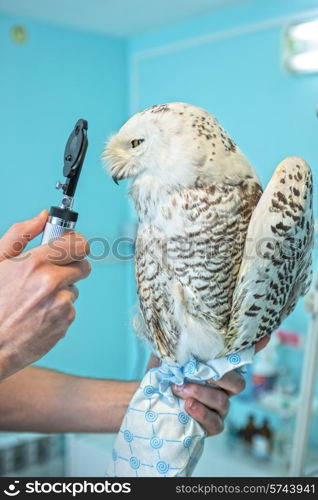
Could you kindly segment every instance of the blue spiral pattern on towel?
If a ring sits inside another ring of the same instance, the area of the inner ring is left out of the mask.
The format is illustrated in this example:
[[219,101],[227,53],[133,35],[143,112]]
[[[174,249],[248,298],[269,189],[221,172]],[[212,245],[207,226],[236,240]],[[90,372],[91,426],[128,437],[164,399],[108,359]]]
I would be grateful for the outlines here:
[[227,358],[232,365],[238,365],[241,361],[241,357],[237,354],[233,354],[227,357]]
[[180,412],[178,415],[178,419],[181,424],[187,424],[189,420],[190,417],[184,412]]
[[156,468],[159,473],[160,474],[165,475],[169,470],[169,465],[164,461],[160,461],[156,463]]
[[124,438],[127,443],[128,441],[128,443],[133,441],[133,435],[129,430],[125,430],[124,433]]
[[163,445],[163,439],[157,436],[153,436],[150,440],[150,444],[152,448],[156,449],[160,449]]
[[133,456],[132,456],[129,461],[130,465],[132,469],[137,470],[140,466],[140,461],[137,457]]
[[183,441],[183,446],[186,448],[190,448],[193,441],[193,438],[190,436],[186,437]]
[[194,360],[190,360],[188,364],[187,363],[187,368],[186,370],[188,374],[194,374],[196,370],[196,366],[197,364]]
[[146,412],[145,413],[145,418],[147,422],[155,422],[157,420],[158,416],[159,415],[155,412],[150,410]]
[[152,397],[156,391],[154,387],[151,385],[147,385],[146,387],[145,385],[144,391],[143,389],[144,394],[147,398]]

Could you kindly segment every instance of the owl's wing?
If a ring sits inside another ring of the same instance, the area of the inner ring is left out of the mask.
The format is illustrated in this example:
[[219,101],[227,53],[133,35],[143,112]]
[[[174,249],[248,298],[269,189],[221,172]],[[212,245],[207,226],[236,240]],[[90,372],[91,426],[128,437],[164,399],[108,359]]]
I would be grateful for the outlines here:
[[136,273],[141,311],[146,326],[144,336],[154,344],[162,357],[175,358],[181,334],[188,332],[187,339],[183,335],[182,344],[190,345],[192,340],[205,351],[205,340],[208,347],[208,352],[212,353],[211,340],[222,336],[222,346],[230,316],[232,296],[240,266],[246,233],[251,215],[260,197],[262,191],[255,179],[249,179],[235,184],[230,184],[185,190],[173,194],[168,201],[162,205],[158,225],[143,225],[139,227],[136,249]]
[[138,231],[135,249],[135,271],[140,310],[134,320],[134,325],[137,335],[147,341],[157,354],[163,357],[170,357],[177,342],[180,332],[178,332],[176,326],[173,321],[173,309],[174,305],[171,295],[167,293],[167,289],[170,277],[166,268],[164,254],[164,236],[158,228],[152,225],[140,225]]
[[314,232],[312,197],[312,176],[310,168],[303,159],[295,157],[288,157],[277,168],[271,180],[263,194],[252,216],[249,226],[243,259],[233,297],[231,318],[226,339],[226,349],[222,354],[234,352],[253,344],[258,340],[274,331],[282,321],[294,308],[299,297],[306,294],[310,285],[312,273],[311,269]]

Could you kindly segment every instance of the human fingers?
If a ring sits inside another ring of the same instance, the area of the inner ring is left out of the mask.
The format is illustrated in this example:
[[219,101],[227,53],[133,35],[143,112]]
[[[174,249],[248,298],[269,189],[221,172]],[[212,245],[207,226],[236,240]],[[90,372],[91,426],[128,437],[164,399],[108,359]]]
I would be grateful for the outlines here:
[[153,368],[160,366],[161,362],[161,360],[152,354],[151,355],[151,356],[148,364],[146,370],[147,371]]
[[38,255],[56,265],[63,266],[70,264],[70,263],[79,261],[85,258],[89,253],[89,245],[84,236],[78,233],[68,232],[61,237],[31,251],[35,254]]
[[255,353],[256,353],[265,348],[269,342],[270,340],[270,336],[265,336],[255,344]]
[[74,285],[69,285],[68,288],[71,294],[71,299],[73,303],[76,301],[79,295],[79,291],[77,287]]
[[48,215],[48,210],[44,210],[35,217],[31,219],[13,224],[0,240],[0,261],[14,257],[17,257],[24,249],[29,241],[35,238],[44,228]]
[[61,325],[64,324],[64,334],[68,327],[74,321],[75,317],[75,309],[73,304],[75,298],[74,291],[69,286],[65,289],[61,290],[57,293],[53,303],[52,310],[52,314],[55,319],[55,321],[60,323]]
[[[217,380],[210,380],[210,382],[216,385],[226,391],[230,396],[237,395],[245,389],[246,383],[244,378],[238,371],[234,370],[225,374],[221,379]],[[258,341],[255,345],[255,353],[256,353],[265,348],[269,341],[271,337],[267,336]]]
[[229,399],[228,394],[224,391],[217,388],[199,384],[191,383],[185,383],[180,386],[176,385],[173,386],[173,391],[176,395],[185,400],[189,399],[193,399],[199,402],[208,408],[217,412],[221,417],[225,417],[227,415],[229,408]]
[[53,277],[57,282],[57,286],[62,287],[68,286],[73,284],[88,277],[91,271],[91,265],[87,259],[86,259],[63,266],[58,266],[48,267],[48,273],[51,273]]
[[210,379],[209,382],[216,385],[222,389],[230,396],[236,395],[243,391],[246,387],[246,383],[244,378],[237,370],[232,370],[224,375],[223,377],[218,380]]
[[186,400],[184,408],[191,417],[201,424],[205,431],[207,436],[211,436],[219,434],[224,431],[224,422],[222,417],[216,412],[209,409],[204,405],[198,401],[192,398]]

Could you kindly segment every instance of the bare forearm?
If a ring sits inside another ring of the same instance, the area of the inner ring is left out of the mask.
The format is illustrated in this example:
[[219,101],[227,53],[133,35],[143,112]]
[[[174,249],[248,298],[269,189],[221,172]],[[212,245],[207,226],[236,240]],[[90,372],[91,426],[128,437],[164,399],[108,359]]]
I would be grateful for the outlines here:
[[34,367],[28,367],[0,383],[0,430],[10,431],[51,432],[113,432],[118,430],[128,404],[137,387],[138,382],[121,382],[113,380],[101,380],[74,376],[50,370]]

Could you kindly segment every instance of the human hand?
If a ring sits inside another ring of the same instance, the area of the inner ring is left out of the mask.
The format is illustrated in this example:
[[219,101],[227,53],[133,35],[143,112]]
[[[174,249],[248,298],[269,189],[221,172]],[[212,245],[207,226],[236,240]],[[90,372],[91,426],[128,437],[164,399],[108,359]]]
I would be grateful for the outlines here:
[[[231,396],[238,394],[244,390],[245,386],[245,378],[235,370],[225,374],[222,378],[216,381],[210,380],[218,387],[211,387],[193,383],[185,383],[181,386],[173,385],[172,389],[175,395],[185,400],[184,407],[188,414],[200,423],[206,432],[208,436],[216,435],[222,432],[224,428],[224,420],[229,410]],[[266,346],[270,337],[265,337],[258,342],[255,346],[255,352],[258,352]],[[160,361],[152,355],[148,368],[151,368],[159,365]]]
[[[220,379],[216,381],[212,380],[208,381],[218,386],[214,387],[205,386],[193,383],[186,383],[181,386],[173,385],[173,392],[178,396],[185,400],[185,409],[187,413],[201,424],[208,436],[216,435],[222,432],[224,428],[224,420],[228,413],[230,404],[230,397],[238,394],[244,390],[246,385],[244,377],[234,370],[227,373]],[[255,346],[255,352],[258,352],[266,346],[270,337],[265,337],[258,342]]]
[[28,242],[37,236],[44,228],[48,215],[47,211],[43,211],[36,218],[15,224],[10,228],[0,240],[0,380],[12,374],[39,359],[51,349],[65,334],[68,328],[75,318],[74,302],[79,294],[74,283],[87,277],[90,272],[90,264],[85,258],[89,251],[88,245],[83,236],[75,233],[67,233],[61,238],[52,243],[35,248],[25,253],[22,253]]

